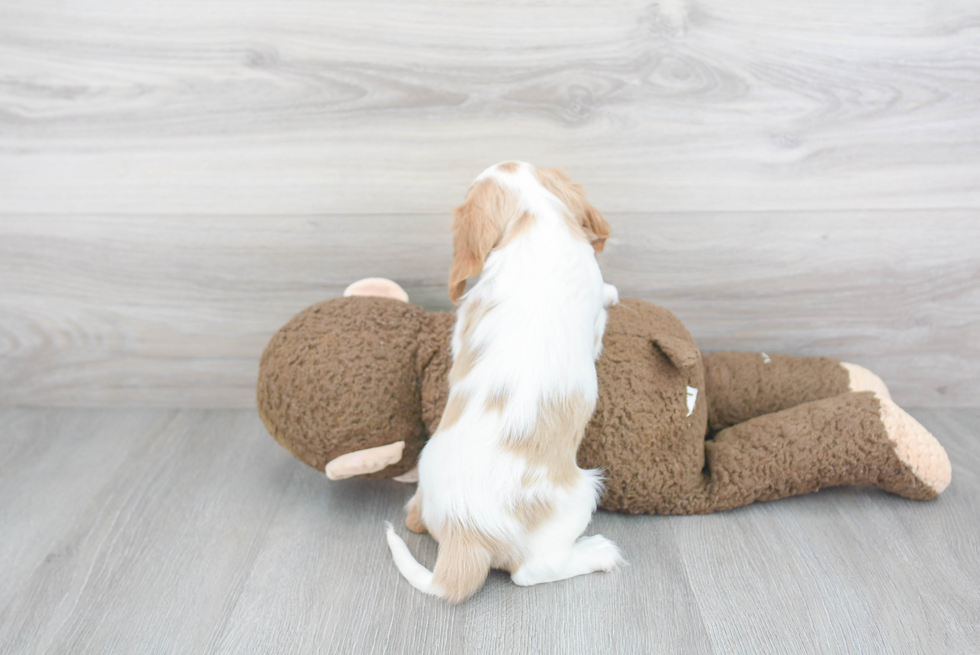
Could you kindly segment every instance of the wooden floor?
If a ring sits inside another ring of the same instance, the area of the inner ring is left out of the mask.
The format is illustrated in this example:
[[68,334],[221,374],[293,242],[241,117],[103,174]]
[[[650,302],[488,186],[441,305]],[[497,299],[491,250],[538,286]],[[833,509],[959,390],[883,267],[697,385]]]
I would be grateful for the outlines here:
[[[0,653],[477,653],[980,653],[980,410],[919,410],[912,413],[941,439],[953,462],[953,484],[937,502],[913,502],[868,488],[836,489],[709,516],[655,517],[598,513],[590,529],[618,541],[631,564],[619,571],[530,588],[518,588],[497,572],[473,600],[454,608],[415,592],[395,571],[383,537],[383,519],[398,522],[412,487],[393,482],[333,481],[294,460],[269,437],[254,412],[242,410],[0,409]],[[431,567],[436,553],[433,541],[400,529],[421,561]]]

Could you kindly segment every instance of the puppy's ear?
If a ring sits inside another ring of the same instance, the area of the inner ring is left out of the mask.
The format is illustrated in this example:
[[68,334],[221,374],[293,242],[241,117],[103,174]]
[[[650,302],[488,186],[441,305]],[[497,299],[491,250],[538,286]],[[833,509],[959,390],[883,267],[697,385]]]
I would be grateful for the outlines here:
[[456,304],[465,290],[466,280],[480,274],[487,256],[501,238],[505,227],[517,209],[517,203],[511,192],[501,186],[492,179],[483,179],[469,189],[465,203],[455,209],[452,227],[454,234],[454,259],[450,270],[449,297]]
[[605,241],[610,235],[610,226],[602,214],[593,206],[585,200],[583,195],[583,201],[584,205],[583,212],[580,218],[583,229],[594,249],[597,254],[603,252]]
[[610,233],[610,226],[603,216],[585,197],[580,185],[575,183],[559,168],[545,169],[538,168],[535,172],[539,182],[568,208],[572,222],[570,226],[574,233],[580,226],[587,241],[593,246],[596,253],[603,252],[604,244]]

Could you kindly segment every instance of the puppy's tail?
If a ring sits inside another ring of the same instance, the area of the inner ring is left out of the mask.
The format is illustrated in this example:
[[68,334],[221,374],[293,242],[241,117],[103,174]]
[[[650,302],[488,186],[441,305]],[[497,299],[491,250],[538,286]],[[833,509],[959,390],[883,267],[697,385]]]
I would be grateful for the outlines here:
[[433,586],[433,580],[434,574],[417,562],[402,539],[396,534],[391,523],[386,521],[387,541],[395,563],[400,572],[412,586],[426,594],[442,596]]
[[412,586],[424,593],[442,598],[453,603],[458,603],[472,596],[484,584],[490,568],[490,557],[488,552],[477,544],[469,543],[447,530],[440,544],[434,571],[430,571],[417,562],[402,539],[395,533],[391,524],[386,522],[387,532],[387,541],[395,563],[400,572]]

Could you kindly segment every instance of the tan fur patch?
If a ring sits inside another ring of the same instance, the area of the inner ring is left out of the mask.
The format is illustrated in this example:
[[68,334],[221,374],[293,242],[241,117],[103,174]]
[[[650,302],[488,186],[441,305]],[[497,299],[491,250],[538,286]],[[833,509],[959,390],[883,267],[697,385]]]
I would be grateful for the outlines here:
[[513,574],[520,568],[521,558],[499,540],[477,530],[460,525],[456,522],[445,526],[440,530],[439,549],[433,573],[433,582],[443,593],[443,597],[450,602],[457,603],[469,597],[482,586],[491,567],[503,569]]
[[464,341],[463,345],[451,368],[449,376],[450,388],[461,381],[470,373],[482,354],[480,347],[472,347],[468,341]]
[[511,161],[502,163],[497,166],[497,170],[504,173],[514,173],[518,171],[520,167],[519,163]]
[[454,210],[452,226],[454,233],[454,259],[450,271],[449,294],[454,304],[464,292],[467,279],[479,274],[490,251],[500,240],[507,225],[519,216],[519,203],[513,192],[503,187],[490,177],[473,184],[468,191],[465,202]]
[[537,499],[528,501],[523,500],[518,502],[512,511],[514,516],[529,533],[534,531],[550,518],[554,511],[554,506],[549,502],[544,500]]
[[540,184],[559,199],[568,209],[570,214],[566,217],[568,226],[573,236],[592,245],[597,253],[603,252],[605,240],[610,236],[610,227],[603,215],[585,198],[580,185],[573,182],[559,169],[547,169],[535,168],[535,174]]
[[438,428],[440,430],[446,430],[452,427],[459,419],[465,410],[469,397],[466,392],[458,392],[451,395],[448,400]]
[[421,517],[421,501],[422,503],[421,491],[417,491],[415,495],[411,498],[406,507],[407,511],[407,515],[405,521],[406,527],[413,532],[420,534],[426,533],[427,531]]
[[550,481],[557,486],[570,486],[578,480],[580,475],[575,458],[586,427],[595,408],[595,402],[588,402],[580,396],[568,399],[541,403],[535,427],[530,434],[511,435],[504,440],[504,448],[521,457],[531,466],[544,468]]
[[492,393],[487,397],[484,405],[487,412],[496,412],[499,414],[503,414],[509,399],[509,393],[504,390],[499,390]]

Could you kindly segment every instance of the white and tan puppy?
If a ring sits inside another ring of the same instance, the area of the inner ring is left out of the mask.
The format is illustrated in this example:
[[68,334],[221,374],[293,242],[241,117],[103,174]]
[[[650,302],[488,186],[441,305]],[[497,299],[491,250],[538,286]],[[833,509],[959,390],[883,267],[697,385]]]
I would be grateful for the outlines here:
[[[596,359],[600,353],[608,306],[619,302],[616,288],[604,283],[595,258],[609,234],[608,223],[563,173],[510,161],[486,169],[471,185],[464,204],[454,211],[454,255],[449,284],[450,298],[459,305],[452,341],[453,365],[450,372],[450,395],[439,427],[420,454],[418,491],[409,503],[406,524],[416,532],[428,531],[440,544],[433,572],[416,562],[402,539],[388,526],[388,542],[399,571],[416,589],[457,603],[481,588],[491,568],[507,569],[517,585],[531,585],[613,568],[622,561],[616,545],[600,535],[580,538],[594,513],[602,485],[597,471],[585,471],[576,466],[576,453],[597,400]],[[478,282],[464,295],[467,279],[482,274]]]

